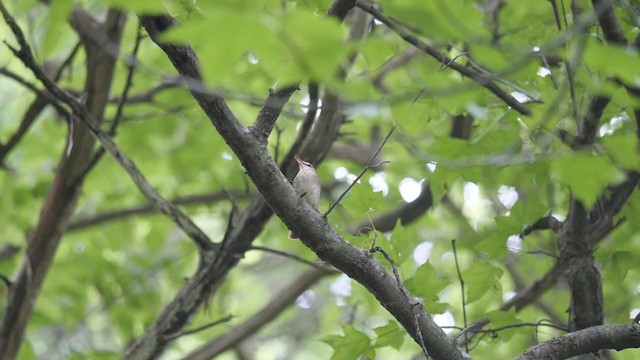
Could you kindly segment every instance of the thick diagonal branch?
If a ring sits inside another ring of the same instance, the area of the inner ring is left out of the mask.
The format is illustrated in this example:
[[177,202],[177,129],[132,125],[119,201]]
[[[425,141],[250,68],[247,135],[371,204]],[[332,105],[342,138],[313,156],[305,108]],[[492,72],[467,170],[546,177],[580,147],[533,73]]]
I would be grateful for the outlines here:
[[[463,355],[448,336],[438,327],[426,311],[420,311],[418,315],[418,329],[416,329],[414,309],[413,304],[405,298],[404,294],[389,271],[367,251],[355,247],[344,240],[336,232],[317,211],[302,202],[287,179],[282,173],[263,144],[246,127],[242,126],[228,109],[222,97],[192,90],[193,95],[218,131],[244,166],[249,176],[271,208],[291,230],[301,235],[301,241],[323,259],[365,286],[378,300],[405,328],[416,341],[424,337],[427,349],[434,358],[447,359],[462,359]],[[196,56],[190,48],[159,43],[181,75],[186,76],[199,74]],[[160,31],[176,23],[165,16],[143,18],[143,24],[155,42]]]
[[[156,356],[162,352],[168,343],[165,335],[184,327],[205,301],[217,291],[229,272],[234,268],[273,214],[272,210],[262,197],[258,195],[247,208],[230,216],[229,225],[224,236],[219,254],[216,258],[202,263],[198,271],[189,282],[184,285],[172,302],[168,304],[151,326],[128,347],[126,355],[126,359],[145,359]],[[299,137],[281,163],[280,170],[290,178],[295,174],[293,155],[297,154],[307,159],[321,158],[328,150],[335,140],[342,122],[343,116],[337,97],[328,91],[321,103],[333,105],[324,107],[316,123],[322,125],[313,127],[313,136],[306,136],[315,116],[308,115]],[[328,15],[343,19],[354,4],[354,0],[335,0]],[[194,54],[181,54],[180,50],[192,52],[189,47],[177,47],[169,49],[176,59],[193,59],[197,62]],[[159,28],[151,24],[147,29],[153,36]],[[194,88],[194,94],[200,94],[201,85]],[[169,23],[163,21],[159,21],[160,28]],[[314,93],[316,89],[314,85],[309,92]]]

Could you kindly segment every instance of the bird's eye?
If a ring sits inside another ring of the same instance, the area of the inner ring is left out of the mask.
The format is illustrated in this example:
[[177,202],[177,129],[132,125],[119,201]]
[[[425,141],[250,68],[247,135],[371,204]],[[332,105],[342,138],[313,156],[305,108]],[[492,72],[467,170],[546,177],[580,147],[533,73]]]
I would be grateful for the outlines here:
[[304,162],[305,165],[312,168],[313,167],[310,163],[306,162]]

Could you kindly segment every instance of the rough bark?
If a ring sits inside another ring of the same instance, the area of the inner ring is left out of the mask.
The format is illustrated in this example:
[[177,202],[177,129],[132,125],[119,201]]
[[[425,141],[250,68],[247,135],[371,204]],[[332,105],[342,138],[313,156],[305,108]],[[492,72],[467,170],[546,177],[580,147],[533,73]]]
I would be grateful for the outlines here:
[[[301,201],[284,175],[271,157],[265,145],[247,128],[238,121],[228,107],[220,95],[192,90],[192,94],[218,131],[244,166],[249,176],[263,196],[267,203],[292,231],[301,235],[301,241],[310,248],[321,258],[334,266],[365,286],[380,302],[407,330],[410,335],[420,344],[424,342],[431,356],[444,359],[462,359],[463,355],[454,344],[435,323],[422,306],[418,306],[405,296],[406,290],[396,282],[394,276],[367,251],[355,247],[341,238],[319,213]],[[197,59],[190,48],[163,43],[159,43],[180,74],[199,80],[199,73]],[[143,24],[156,42],[158,32],[172,26],[175,22],[165,16],[143,18]]]
[[[0,359],[13,359],[17,356],[27,323],[30,317],[39,292],[50,267],[61,237],[76,203],[77,197],[81,188],[86,166],[91,158],[95,140],[86,127],[74,119],[68,119],[71,133],[70,142],[65,150],[40,214],[37,226],[29,238],[25,259],[17,274],[9,293],[0,330]],[[75,17],[83,17],[83,21],[78,30],[84,39],[84,45],[87,50],[87,75],[85,85],[87,96],[86,105],[88,110],[95,119],[101,119],[107,100],[116,60],[113,54],[107,53],[91,39],[84,36],[82,25],[86,19],[84,13],[74,13]],[[110,11],[104,24],[100,25],[101,34],[117,47],[120,42],[125,16],[118,11]]]

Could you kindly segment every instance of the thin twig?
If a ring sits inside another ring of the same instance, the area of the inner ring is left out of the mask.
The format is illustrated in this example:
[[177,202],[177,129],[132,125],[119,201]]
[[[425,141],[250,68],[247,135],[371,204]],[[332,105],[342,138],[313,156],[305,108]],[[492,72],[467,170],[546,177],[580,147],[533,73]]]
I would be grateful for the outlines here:
[[263,251],[271,253],[287,258],[291,259],[310,266],[316,268],[326,270],[328,269],[328,267],[320,263],[313,262],[292,254],[286,252],[273,249],[261,246],[251,246],[248,250],[256,250]]
[[355,185],[369,169],[377,167],[390,162],[385,161],[372,165],[372,163],[377,157],[381,150],[384,146],[394,131],[397,126],[392,126],[388,134],[374,153],[369,161],[361,172],[347,188],[329,208],[322,216],[326,218],[331,212],[340,202],[346,195]]
[[[160,83],[150,88],[143,92],[129,96],[127,97],[126,101],[128,104],[143,103],[149,102],[150,103],[154,102],[155,96],[160,92],[164,90],[183,86],[182,80],[178,77],[171,77],[164,80]],[[122,99],[118,97],[108,99],[110,103],[121,103]]]
[[193,334],[207,329],[220,324],[228,322],[234,318],[234,315],[229,315],[225,317],[208,324],[198,327],[194,329],[181,331],[165,336],[166,341],[172,340],[182,336],[187,335]]
[[294,155],[299,152],[309,133],[316,118],[319,107],[319,89],[318,84],[310,82],[308,85],[309,103],[306,115],[298,132],[296,139],[279,165],[280,170],[286,173],[287,169],[294,159]]
[[[462,304],[463,320],[464,328],[467,328],[468,325],[467,320],[466,308],[465,289],[465,285],[461,273],[458,260],[456,244],[456,239],[452,240],[452,245],[457,274],[459,279],[459,281],[461,288]],[[468,342],[465,335],[465,350],[468,354],[469,352]]]
[[477,63],[475,61],[470,55],[465,53],[469,65],[470,65],[478,71],[490,77],[494,80],[512,88],[517,91],[521,93],[527,97],[533,102],[538,103],[544,103],[541,99],[525,89],[518,85],[504,79],[495,74]]
[[[44,108],[49,103],[48,99],[38,94],[38,95],[34,101],[30,105],[24,115],[18,128],[5,144],[0,144],[0,166],[7,168],[4,162],[8,155],[21,141]],[[57,82],[60,78],[63,72],[72,62],[80,47],[80,43],[78,42],[71,52],[55,72],[53,79]]]
[[[136,205],[129,207],[98,213],[92,216],[79,216],[70,222],[65,231],[72,231],[114,220],[122,219],[130,216],[152,214],[156,213],[158,210],[154,205],[145,203]],[[215,192],[191,195],[169,199],[169,201],[175,205],[188,205],[211,204],[231,198],[230,195],[234,198],[246,199],[255,196],[255,193],[247,193],[243,191],[232,190],[233,192],[226,190]]]
[[447,329],[451,329],[460,330],[461,332],[455,336],[456,339],[460,337],[466,332],[481,333],[487,333],[491,334],[506,330],[517,328],[526,327],[539,327],[544,326],[563,331],[568,332],[568,329],[564,326],[558,325],[549,320],[544,319],[534,323],[521,323],[505,325],[500,327],[483,329],[473,330],[473,327],[475,324],[469,327],[461,328],[457,326],[442,326],[442,328]]
[[[564,61],[566,69],[567,79],[570,92],[570,96],[572,101],[572,109],[575,122],[578,121],[578,116],[577,103],[574,84],[573,74],[572,67],[571,63],[569,59],[565,59]],[[552,7],[557,28],[559,32],[562,31],[562,23],[560,22],[560,18],[556,2],[556,0],[549,0]],[[563,16],[564,20],[565,28],[568,28],[568,24],[566,18],[564,3],[561,1]],[[565,44],[565,48],[568,46]]]
[[536,231],[550,229],[555,233],[559,231],[563,223],[551,215],[543,217],[538,220],[532,225],[524,229],[521,234],[520,237],[526,236]]
[[0,74],[4,75],[12,79],[20,84],[24,86],[39,96],[43,97],[45,99],[63,116],[70,116],[69,112],[61,105],[59,100],[52,94],[45,90],[42,90],[19,75],[15,73],[10,70],[3,67],[4,68],[0,68]]
[[523,115],[531,115],[531,110],[525,106],[504,90],[498,86],[489,78],[484,75],[455,62],[453,62],[430,45],[411,34],[403,27],[387,17],[374,6],[367,1],[358,0],[355,5],[373,16],[402,38],[403,40],[421,50],[437,60],[442,64],[448,64],[450,68],[454,70],[485,88],[501,99],[508,105]]
[[[423,353],[428,360],[430,358],[427,351],[422,332],[419,326],[419,320],[417,315],[415,311],[416,306],[422,306],[419,302],[415,300],[403,285],[396,265],[392,258],[380,247],[376,246],[371,246],[370,253],[380,252],[387,261],[391,264],[393,273],[399,288],[407,300],[411,303],[412,307],[412,311],[414,318],[416,330],[420,343]],[[373,244],[375,245],[375,235]]]
[[2,274],[0,274],[0,280],[2,280],[6,286],[6,287],[10,289],[13,285],[12,281],[6,276]]
[[[37,63],[20,27],[9,13],[0,0],[0,11],[13,33],[18,42],[20,49],[15,48],[5,42],[14,55],[20,59],[26,67],[30,69],[38,80],[42,82],[54,98],[53,105],[71,120],[71,115],[65,108],[58,103],[58,99],[70,107],[75,115],[90,132],[113,157],[126,172],[138,188],[161,212],[167,216],[194,241],[203,256],[217,249],[218,245],[213,243],[205,233],[182,211],[162,197],[155,188],[151,185],[133,162],[115,143],[112,138],[101,129],[97,122],[84,105],[68,93],[64,91],[44,73]],[[41,91],[34,86],[29,84],[31,89],[37,93],[42,93],[48,98],[52,97],[49,93]],[[27,85],[27,81],[18,76],[16,80]]]

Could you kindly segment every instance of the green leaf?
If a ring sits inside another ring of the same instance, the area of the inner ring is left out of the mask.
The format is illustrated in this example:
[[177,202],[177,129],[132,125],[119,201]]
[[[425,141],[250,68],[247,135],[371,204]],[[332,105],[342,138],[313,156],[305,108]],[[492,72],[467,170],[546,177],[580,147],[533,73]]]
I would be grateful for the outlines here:
[[494,219],[496,223],[496,227],[502,231],[502,232],[507,233],[511,235],[520,233],[522,229],[520,224],[511,216],[496,216]]
[[481,298],[488,293],[502,293],[502,288],[499,280],[503,274],[503,270],[487,262],[481,261],[476,261],[472,267],[462,272],[461,274],[465,284],[466,295],[466,300],[467,304],[473,303]]
[[417,269],[415,275],[411,278],[406,280],[404,284],[411,293],[412,295],[421,297],[427,302],[437,302],[439,293],[452,283],[450,281],[444,280],[437,276],[435,269],[431,263],[428,261]]
[[613,158],[613,159],[623,167],[630,170],[640,170],[640,155],[638,152],[638,138],[634,135],[628,134],[616,134],[616,135],[604,137],[602,140],[603,145],[607,151]]
[[602,76],[614,76],[623,81],[628,82],[628,85],[636,85],[631,80],[635,80],[640,72],[640,58],[637,51],[633,50],[629,47],[623,47],[609,43],[606,44],[591,36],[584,53],[583,57],[590,70],[595,70],[600,71]]
[[376,211],[383,199],[382,192],[373,192],[371,187],[356,183],[350,192],[350,197],[342,202],[342,204],[349,212],[355,216],[361,216],[367,213]]
[[633,254],[627,251],[615,251],[608,260],[605,264],[605,272],[608,272],[609,277],[607,277],[617,283],[622,283],[626,277],[629,270],[634,269],[640,267],[637,260]]
[[484,24],[483,17],[475,3],[465,0],[430,1],[424,2],[417,2],[409,0],[404,0],[396,1],[384,1],[383,6],[387,15],[395,18],[401,20],[401,23],[408,23],[418,27],[428,38],[445,39],[448,41],[463,40],[469,40],[469,38],[478,38],[487,35],[488,29]]
[[515,308],[505,311],[501,310],[497,310],[491,311],[485,314],[486,318],[490,321],[492,329],[493,328],[501,327],[514,324],[521,322],[521,320],[516,317],[516,313]]
[[143,13],[147,15],[158,14],[166,12],[165,8],[162,1],[152,0],[138,0],[134,1],[126,0],[101,0],[108,6],[130,11],[137,13]]
[[370,359],[375,359],[375,350],[371,345],[371,341],[367,335],[354,329],[352,325],[344,324],[342,326],[345,336],[335,335],[330,335],[326,336],[321,340],[333,348],[334,352],[331,358],[333,360],[353,360],[358,359],[359,356],[364,356]]
[[381,347],[389,346],[397,350],[399,350],[403,343],[405,338],[405,331],[400,327],[396,321],[389,321],[386,325],[372,329],[378,336],[375,342],[374,347],[378,348]]
[[[333,18],[301,11],[296,11],[285,16],[281,21],[282,27],[275,31],[292,59],[292,63],[299,69],[301,76],[308,76],[317,81],[326,81],[332,79],[339,68],[340,62],[346,59],[349,48],[344,40],[346,36],[344,30],[337,21]],[[281,70],[291,72],[291,68]]]
[[[250,12],[243,12],[222,7],[207,14],[205,19],[193,21],[171,28],[162,34],[162,40],[179,43],[188,43],[194,47],[201,61],[205,75],[208,81],[215,84],[222,82],[225,78],[236,73],[237,68],[243,64],[248,67],[247,54],[254,50],[258,47],[262,49],[272,49],[276,53],[280,52],[277,39],[269,28],[260,22],[257,15]],[[233,31],[234,36],[229,36],[229,31]],[[201,34],[207,34],[206,38]]]
[[498,230],[488,234],[475,234],[476,240],[472,247],[474,249],[480,252],[487,254],[492,259],[497,259],[502,258],[507,255],[508,251],[506,244],[508,237],[514,233],[509,233],[499,230]]
[[[490,328],[495,329],[516,324],[522,323],[522,321],[516,317],[516,312],[514,307],[508,311],[496,310],[488,312],[485,316],[490,322]],[[503,329],[497,332],[500,339],[505,341],[508,340],[515,335],[519,333],[528,333],[530,330],[526,327],[515,327],[510,329]]]
[[560,183],[567,186],[575,197],[582,201],[587,208],[591,207],[597,198],[607,186],[619,183],[624,180],[624,173],[617,168],[606,158],[602,156],[594,156],[583,153],[578,153],[573,156],[559,158],[551,161],[552,176]]
[[395,227],[392,233],[391,238],[391,244],[395,250],[397,257],[396,262],[398,266],[403,263],[412,256],[415,245],[412,237],[409,232],[402,226],[400,218],[398,219]]
[[64,40],[66,36],[60,36],[69,30],[68,20],[73,7],[73,1],[69,0],[61,0],[53,2],[49,5],[47,13],[48,19],[47,30],[44,34],[44,41],[43,46],[45,55],[50,56],[56,52],[54,51],[59,51],[59,46]]

